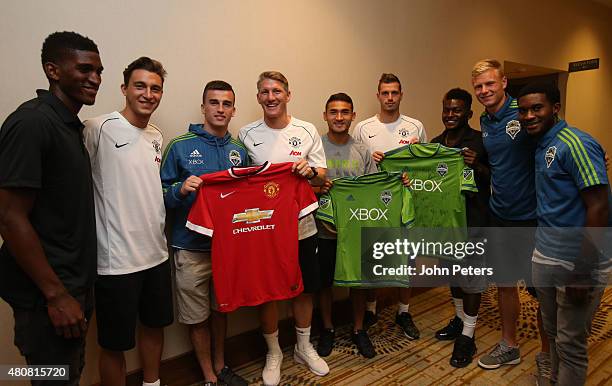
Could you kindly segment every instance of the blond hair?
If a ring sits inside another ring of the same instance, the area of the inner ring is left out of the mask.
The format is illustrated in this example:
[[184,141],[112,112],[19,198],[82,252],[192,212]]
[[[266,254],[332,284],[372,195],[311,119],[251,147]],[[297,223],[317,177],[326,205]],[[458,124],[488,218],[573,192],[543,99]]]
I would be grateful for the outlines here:
[[286,92],[289,92],[289,84],[287,79],[281,72],[275,71],[265,71],[260,74],[257,82],[257,86],[258,92],[262,82],[267,79],[268,79],[280,82],[283,86]]
[[503,66],[498,60],[494,59],[484,59],[477,62],[474,66],[472,70],[472,77],[476,77],[489,70],[497,70],[499,75],[502,77],[504,76],[504,71]]

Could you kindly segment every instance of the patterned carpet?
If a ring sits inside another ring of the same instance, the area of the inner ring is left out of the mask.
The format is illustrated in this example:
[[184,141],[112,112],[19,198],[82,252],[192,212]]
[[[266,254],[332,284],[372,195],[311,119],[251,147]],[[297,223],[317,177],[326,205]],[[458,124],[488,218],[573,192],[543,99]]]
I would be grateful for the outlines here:
[[[332,353],[327,359],[331,371],[326,377],[316,377],[303,366],[293,362],[292,347],[284,351],[281,385],[454,385],[461,384],[484,385],[534,385],[535,355],[540,349],[536,321],[537,304],[526,291],[521,291],[522,314],[519,323],[519,340],[522,357],[521,364],[490,371],[480,369],[475,361],[465,369],[455,369],[448,364],[454,343],[437,341],[434,336],[435,331],[444,326],[453,315],[454,310],[449,301],[449,290],[444,288],[437,288],[414,297],[410,307],[415,322],[421,331],[421,339],[414,341],[404,339],[394,321],[394,307],[388,307],[379,313],[379,321],[369,331],[378,356],[368,360],[358,355],[349,338],[350,326],[338,327],[336,344]],[[607,288],[593,324],[593,330],[589,342],[589,362],[588,385],[612,385],[612,288]],[[495,288],[490,288],[483,296],[476,334],[478,351],[475,358],[490,351],[500,338],[500,331]],[[234,369],[253,384],[261,384],[261,371],[265,361],[261,359]]]

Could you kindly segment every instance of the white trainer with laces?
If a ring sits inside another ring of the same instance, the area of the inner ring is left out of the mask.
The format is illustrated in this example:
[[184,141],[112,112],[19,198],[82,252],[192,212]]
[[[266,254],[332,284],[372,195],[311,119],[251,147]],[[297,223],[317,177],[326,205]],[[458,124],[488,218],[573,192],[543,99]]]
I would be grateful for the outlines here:
[[294,350],[294,358],[295,362],[309,366],[310,371],[319,376],[324,376],[329,373],[329,368],[327,364],[318,354],[311,343],[307,343],[309,344],[301,351],[296,343]]
[[275,386],[279,384],[281,376],[280,372],[283,358],[282,352],[268,352],[266,356],[266,361],[265,366],[262,373],[263,384],[267,386]]

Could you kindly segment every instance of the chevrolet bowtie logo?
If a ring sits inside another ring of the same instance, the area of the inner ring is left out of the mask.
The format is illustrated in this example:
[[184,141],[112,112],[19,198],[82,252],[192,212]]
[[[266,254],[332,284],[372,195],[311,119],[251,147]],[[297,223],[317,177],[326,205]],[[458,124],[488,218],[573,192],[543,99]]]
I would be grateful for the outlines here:
[[254,208],[250,209],[246,209],[245,212],[241,213],[234,214],[233,218],[232,223],[242,222],[246,222],[248,224],[257,223],[264,219],[269,219],[272,217],[274,210],[264,210],[260,211],[259,208]]

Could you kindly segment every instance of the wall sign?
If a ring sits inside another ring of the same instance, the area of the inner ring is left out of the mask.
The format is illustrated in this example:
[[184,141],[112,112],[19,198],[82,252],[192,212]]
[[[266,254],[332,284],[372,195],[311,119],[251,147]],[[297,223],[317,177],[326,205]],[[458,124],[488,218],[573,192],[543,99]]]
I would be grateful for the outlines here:
[[595,59],[581,60],[583,61],[570,62],[568,72],[573,72],[597,69],[599,68],[599,58],[593,58]]

